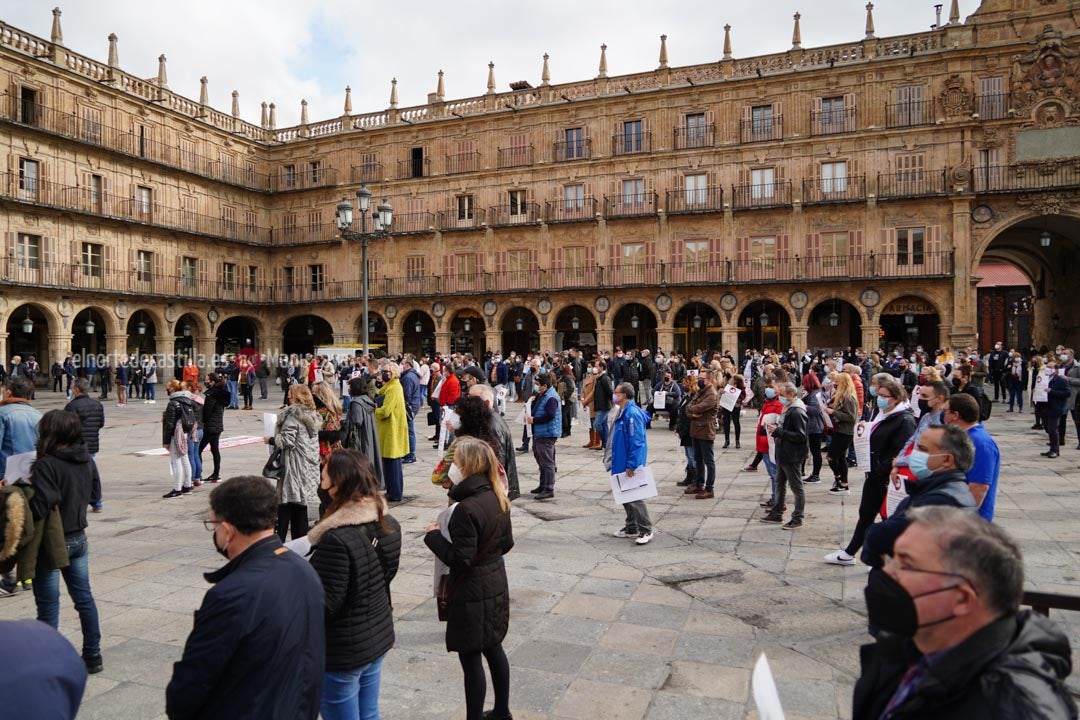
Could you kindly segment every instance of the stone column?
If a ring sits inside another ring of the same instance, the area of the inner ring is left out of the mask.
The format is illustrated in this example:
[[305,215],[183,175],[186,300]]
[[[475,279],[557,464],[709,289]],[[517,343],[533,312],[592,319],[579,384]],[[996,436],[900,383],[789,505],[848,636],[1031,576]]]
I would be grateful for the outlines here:
[[597,336],[598,350],[603,351],[612,352],[614,348],[614,330],[610,327],[599,327],[597,330]]
[[106,334],[106,352],[109,356],[111,361],[114,361],[126,353],[127,345],[126,347],[127,338],[127,334]]
[[216,335],[211,335],[207,336],[192,336],[193,350],[196,356],[196,361],[200,368],[201,373],[205,373],[214,369],[215,354],[216,348]]
[[48,369],[54,361],[62,361],[71,350],[73,334],[65,331],[54,333],[50,332],[48,336],[48,344],[49,356],[47,362],[38,357],[39,365],[44,369]]
[[502,333],[500,330],[491,328],[486,328],[484,332],[486,347],[488,351],[503,354],[506,349],[502,347]]
[[[875,349],[879,347],[881,341],[879,336],[880,326],[875,323],[863,323],[861,328],[862,330],[862,347],[869,352],[871,349]],[[800,348],[795,349],[800,350]]]
[[808,335],[808,325],[792,325],[789,330],[791,346],[800,354],[807,349]]
[[8,346],[8,333],[0,332],[0,363],[7,364],[9,360],[7,352]]
[[545,352],[554,351],[555,331],[548,329],[539,329],[540,348],[541,352]]
[[389,329],[387,335],[387,350],[388,354],[395,355],[404,352],[403,347],[403,332],[399,330]]
[[674,328],[670,327],[659,327],[657,330],[657,343],[658,347],[664,350],[666,354],[672,352],[674,345],[674,337],[675,335]]
[[452,336],[451,331],[448,330],[444,331],[435,331],[435,341],[436,351],[445,355],[449,355],[451,351],[451,342]]
[[347,345],[361,345],[362,341],[361,336],[356,333],[333,333],[332,338],[334,344]]
[[724,326],[722,329],[722,350],[729,350],[733,355],[737,359],[739,355],[738,338],[738,326]]
[[953,265],[953,308],[939,308],[940,317],[947,312],[951,314],[951,323],[947,326],[942,321],[942,330],[948,329],[947,335],[943,332],[939,342],[955,348],[976,344],[978,302],[977,304],[977,284],[971,281],[973,256],[970,213],[971,207],[971,196],[961,196],[953,199],[952,231]]

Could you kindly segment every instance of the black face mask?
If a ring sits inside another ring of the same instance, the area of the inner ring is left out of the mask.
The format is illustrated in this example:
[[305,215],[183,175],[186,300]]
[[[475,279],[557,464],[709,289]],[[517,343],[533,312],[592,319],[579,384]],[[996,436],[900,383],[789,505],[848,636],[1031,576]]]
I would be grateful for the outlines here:
[[918,400],[918,406],[920,411],[920,415],[925,415],[931,413],[932,411],[928,402],[924,400]]
[[323,488],[320,485],[317,489],[317,495],[323,508],[328,508],[332,502],[332,498],[328,490]]
[[901,637],[912,638],[920,628],[936,625],[953,619],[955,614],[927,623],[919,624],[915,599],[954,589],[953,585],[912,596],[901,584],[885,571],[876,569],[871,571],[864,593],[868,614],[868,620],[871,627],[888,631]]
[[212,542],[216,551],[222,556],[229,560],[227,552],[227,545],[223,547],[219,547],[216,540],[216,530],[212,535]]
[[698,388],[700,389],[704,389],[707,382],[703,379],[698,379],[697,384]]

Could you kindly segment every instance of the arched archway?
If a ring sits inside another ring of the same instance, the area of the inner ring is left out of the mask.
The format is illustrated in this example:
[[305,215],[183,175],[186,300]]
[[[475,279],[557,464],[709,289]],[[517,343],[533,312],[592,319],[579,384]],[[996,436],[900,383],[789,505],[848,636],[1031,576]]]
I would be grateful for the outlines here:
[[451,352],[469,353],[475,358],[479,359],[483,357],[486,347],[485,332],[486,324],[481,314],[477,311],[469,309],[458,311],[450,321],[451,343]]
[[[104,311],[96,307],[87,307],[77,313],[72,320],[71,327],[72,334],[71,351],[76,365],[80,370],[80,375],[87,374],[91,376],[92,381],[96,381],[96,367],[107,353],[107,319]],[[94,372],[86,373],[91,367],[95,368]]]
[[142,355],[153,355],[157,353],[156,337],[159,329],[153,316],[145,310],[137,310],[129,317],[126,328],[127,340],[127,351],[129,355],[134,355],[141,359]]
[[786,349],[790,344],[790,317],[786,309],[777,302],[765,298],[749,302],[741,311],[739,317],[739,345],[738,356],[742,356],[747,349],[781,348]]
[[721,318],[715,309],[707,303],[696,302],[685,305],[676,313],[674,324],[675,351],[687,356],[699,350],[722,350],[722,337]]
[[511,310],[504,314],[500,325],[501,335],[501,350],[504,355],[514,351],[523,356],[530,352],[540,351],[539,323],[538,319],[531,311],[524,308],[519,307]]
[[[252,318],[244,316],[233,316],[222,321],[216,330],[215,351],[218,355],[232,355],[240,353],[248,354],[248,352],[262,352],[257,322]],[[303,332],[306,336],[306,327]]]
[[[385,319],[379,314],[369,310],[368,317],[368,343],[371,353],[377,356],[385,356],[388,348],[388,327]],[[357,318],[356,329],[358,345],[362,347],[363,339],[364,320],[362,315]]]
[[436,351],[435,330],[435,323],[433,318],[427,313],[421,310],[414,310],[405,314],[402,321],[403,345],[403,352],[412,354],[416,359],[424,356],[433,357]]
[[176,359],[174,377],[181,379],[183,375],[183,368],[187,363],[187,359],[194,359],[196,363],[204,365],[200,368],[200,375],[208,370],[206,364],[210,359],[197,358],[195,340],[199,333],[199,321],[196,315],[192,313],[186,313],[178,318],[174,325],[173,353]]
[[319,316],[308,314],[292,317],[283,327],[282,352],[288,355],[295,354],[301,356],[314,353],[315,348],[319,346],[333,344],[333,329],[329,322]]
[[36,386],[47,387],[49,383],[51,364],[57,361],[63,361],[63,357],[54,358],[49,355],[49,337],[57,325],[55,320],[45,308],[35,303],[27,303],[15,307],[8,316],[6,324],[8,355],[9,362],[17,355],[24,364],[32,361],[38,366],[34,379]]
[[937,309],[931,301],[910,294],[890,300],[882,309],[880,320],[882,343],[889,351],[900,346],[905,357],[911,349],[921,346],[929,352],[934,352],[940,345],[940,316]]
[[621,308],[616,312],[612,322],[614,345],[625,350],[636,349],[655,349],[657,345],[657,319],[654,313],[644,305],[637,303],[629,303]]
[[580,305],[571,305],[560,311],[556,317],[554,325],[555,333],[555,351],[561,351],[576,348],[582,351],[585,357],[591,357],[597,349],[596,319],[592,311]]
[[[858,310],[851,304],[841,299],[831,298],[818,303],[810,312],[807,339],[808,348],[795,348],[799,352],[805,349],[817,350],[826,349],[831,351],[844,350],[849,346],[853,349],[862,346],[862,318]],[[875,348],[866,348],[867,352]]]

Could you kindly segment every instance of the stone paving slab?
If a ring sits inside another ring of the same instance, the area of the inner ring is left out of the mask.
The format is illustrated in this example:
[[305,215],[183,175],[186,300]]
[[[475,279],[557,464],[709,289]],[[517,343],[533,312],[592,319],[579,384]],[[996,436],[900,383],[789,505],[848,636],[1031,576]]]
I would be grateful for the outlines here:
[[[649,503],[657,536],[644,548],[611,536],[623,517],[611,501],[599,453],[582,449],[582,428],[556,450],[560,471],[554,501],[538,502],[524,497],[513,504],[515,548],[506,558],[511,595],[511,626],[505,645],[512,667],[511,705],[518,720],[571,719],[757,718],[748,688],[750,669],[760,652],[768,654],[789,718],[851,718],[850,695],[858,670],[858,646],[867,641],[863,595],[865,568],[828,566],[820,558],[846,541],[857,516],[859,491],[841,499],[827,495],[828,483],[807,487],[807,524],[796,533],[760,523],[758,502],[768,490],[767,474],[742,472],[753,451],[717,448],[717,498],[699,502],[674,485],[683,475],[683,453],[672,434],[658,426],[649,433],[651,463],[660,481],[660,495]],[[207,586],[202,574],[223,564],[202,525],[209,485],[184,499],[161,500],[170,483],[166,459],[130,454],[157,445],[162,407],[132,403],[122,410],[109,403],[99,459],[105,491],[105,512],[89,516],[91,581],[101,614],[105,671],[90,679],[80,718],[163,718],[165,688]],[[423,526],[445,505],[445,493],[428,481],[436,453],[421,439],[418,464],[405,466],[406,501],[391,510],[404,529],[402,563],[393,587],[397,641],[384,666],[381,706],[384,719],[464,718],[460,668],[456,657],[445,652],[443,624],[437,621],[432,593],[431,557],[421,540]],[[1028,587],[1080,594],[1080,466],[1080,454],[1070,442],[1057,461],[1038,457],[1045,443],[1026,415],[996,413],[988,425],[1005,458],[996,520],[1016,537],[1025,551]],[[251,445],[223,450],[223,476],[256,473],[266,458],[266,447]],[[263,411],[277,410],[274,403],[256,401],[257,411],[226,413],[226,436],[257,432]],[[34,617],[33,600],[27,593],[0,602],[0,618]],[[64,597],[60,629],[79,646],[77,614]],[[518,457],[522,488],[531,489],[539,480],[534,460]],[[1080,639],[1080,613],[1054,613],[1072,640]],[[44,410],[64,405],[62,398],[42,392],[36,405]]]

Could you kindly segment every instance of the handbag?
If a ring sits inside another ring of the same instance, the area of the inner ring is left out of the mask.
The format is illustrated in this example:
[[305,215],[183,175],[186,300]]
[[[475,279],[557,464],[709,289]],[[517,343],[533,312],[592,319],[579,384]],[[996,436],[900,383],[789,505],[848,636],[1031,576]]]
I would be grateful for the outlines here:
[[436,413],[434,409],[432,409],[427,412],[427,426],[436,426]]
[[[449,573],[440,576],[436,594],[438,620],[445,623],[448,619],[449,613],[449,601],[454,589],[449,580]],[[502,513],[500,513],[496,526],[491,535],[480,550],[475,554],[469,564],[470,568],[487,551],[501,527]]]
[[262,477],[272,480],[279,480],[283,478],[285,471],[283,459],[283,450],[280,448],[274,448],[264,466],[262,470]]

